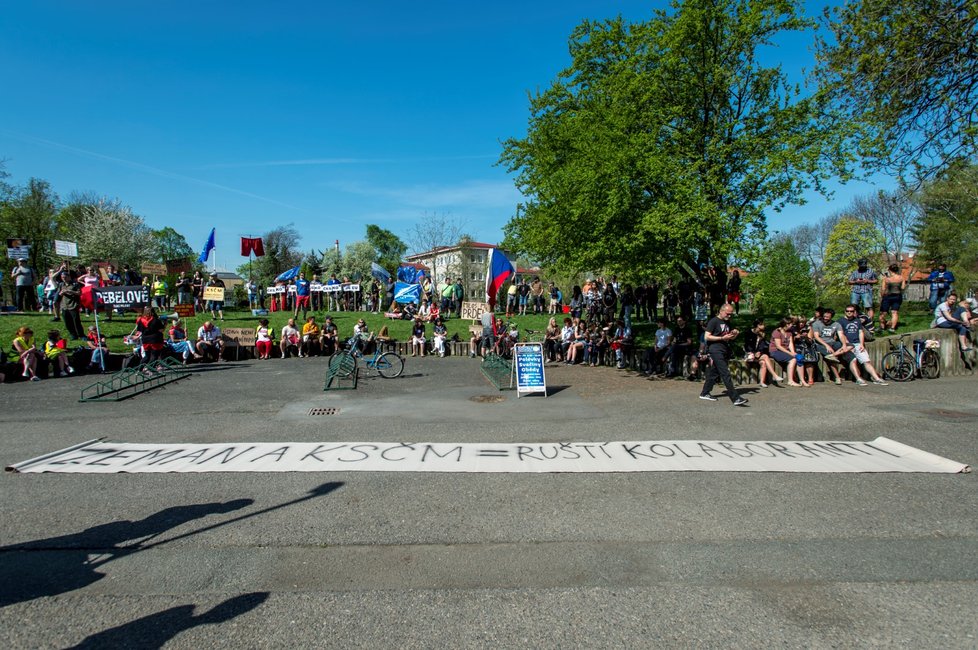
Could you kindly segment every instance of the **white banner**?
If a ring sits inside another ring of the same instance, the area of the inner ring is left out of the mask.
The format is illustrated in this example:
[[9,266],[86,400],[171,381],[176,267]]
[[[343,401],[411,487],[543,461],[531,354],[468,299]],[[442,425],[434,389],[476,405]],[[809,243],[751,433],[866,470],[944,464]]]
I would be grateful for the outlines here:
[[68,241],[54,240],[56,255],[67,257],[78,257],[77,247],[77,243]]
[[76,473],[253,472],[331,471],[486,472],[612,472],[687,471],[808,472],[927,472],[954,473],[971,471],[968,466],[881,437],[871,442],[825,441],[806,442],[740,441],[686,441],[527,443],[403,443],[381,442],[162,444],[117,443],[94,440],[5,468],[9,471],[28,473],[55,472]]

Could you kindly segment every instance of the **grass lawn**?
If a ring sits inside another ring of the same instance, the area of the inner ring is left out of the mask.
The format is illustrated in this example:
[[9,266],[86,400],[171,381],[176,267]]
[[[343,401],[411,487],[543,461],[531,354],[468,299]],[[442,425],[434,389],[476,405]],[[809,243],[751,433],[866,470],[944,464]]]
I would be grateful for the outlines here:
[[[50,314],[31,313],[23,315],[5,314],[0,317],[0,344],[7,353],[11,351],[11,343],[18,328],[25,325],[32,327],[39,343],[43,345],[48,329],[58,329],[63,337],[68,333],[63,322],[51,322]],[[401,341],[409,339],[411,323],[407,321],[393,321],[378,314],[363,312],[331,312],[342,338],[350,335],[358,318],[364,318],[373,332],[377,332],[386,325],[391,337]],[[100,314],[99,326],[112,352],[128,352],[122,340],[134,327],[136,314],[131,312],[121,316],[116,313],[110,321]],[[901,312],[900,332],[927,329],[932,319],[932,314],[926,303],[905,303]],[[225,320],[216,322],[220,327],[256,327],[259,319],[251,315],[250,310],[225,311]],[[511,321],[517,324],[521,332],[526,329],[545,330],[550,315],[515,316]],[[635,320],[633,326],[637,346],[650,346],[654,340],[655,324],[641,323]],[[468,341],[471,321],[451,318],[446,323],[450,337],[456,333],[462,341]],[[196,338],[196,331],[209,316],[209,312],[184,320],[190,338]],[[292,314],[276,311],[267,316],[273,329],[278,333]],[[734,326],[746,333],[755,317],[743,311],[732,319]],[[82,323],[85,328],[95,323],[94,317],[82,314]],[[315,312],[318,323],[322,324],[326,311]],[[773,325],[776,318],[766,318],[769,325]],[[561,313],[556,317],[560,325],[563,317]]]

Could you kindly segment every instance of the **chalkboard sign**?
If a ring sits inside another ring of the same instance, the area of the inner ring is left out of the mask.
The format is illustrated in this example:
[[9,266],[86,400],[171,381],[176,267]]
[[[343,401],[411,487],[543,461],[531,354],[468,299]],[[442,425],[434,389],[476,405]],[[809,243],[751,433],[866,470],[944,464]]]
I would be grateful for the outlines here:
[[543,347],[541,343],[516,343],[513,349],[513,366],[516,379],[517,396],[521,397],[523,393],[536,393],[541,392],[547,395],[546,382],[545,376]]

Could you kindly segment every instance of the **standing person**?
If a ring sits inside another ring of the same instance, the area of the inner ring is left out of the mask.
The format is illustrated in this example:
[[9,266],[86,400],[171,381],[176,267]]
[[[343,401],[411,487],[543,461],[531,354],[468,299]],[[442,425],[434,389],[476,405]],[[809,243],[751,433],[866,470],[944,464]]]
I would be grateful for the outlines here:
[[[224,319],[223,309],[224,301],[209,300],[207,303],[207,308],[212,314],[212,319],[217,319],[220,314],[220,320],[223,321]],[[211,272],[210,278],[205,287],[218,287],[226,290],[225,282],[219,278],[217,272]]]
[[726,289],[727,297],[727,302],[733,304],[735,308],[735,313],[739,315],[739,307],[741,299],[741,278],[738,270],[734,269],[727,283]]
[[929,306],[932,311],[936,309],[939,303],[945,299],[948,292],[952,290],[955,279],[953,273],[947,270],[946,264],[940,263],[937,268],[933,270],[928,277],[930,284]]
[[850,298],[852,303],[863,309],[871,321],[874,315],[873,303],[873,286],[878,283],[878,277],[875,271],[869,268],[867,258],[860,258],[857,262],[857,269],[852,272],[849,277],[848,282],[851,292]]
[[187,277],[186,272],[181,271],[176,281],[177,303],[180,304],[193,304],[193,286],[191,278]]
[[462,310],[462,305],[464,298],[464,288],[462,282],[462,278],[458,277],[454,285],[454,292],[453,296],[454,302],[454,310],[456,318],[461,318]]
[[737,396],[727,362],[731,355],[730,342],[739,335],[739,330],[730,328],[729,321],[734,312],[733,305],[725,304],[720,307],[719,314],[708,321],[705,331],[705,337],[708,353],[712,361],[712,365],[707,371],[707,377],[699,398],[708,401],[717,401],[717,398],[711,395],[711,390],[718,379],[722,381],[727,390],[728,396],[734,406],[745,406],[748,402],[747,398]]
[[303,313],[303,319],[306,320],[310,304],[310,282],[306,278],[304,273],[301,271],[295,282],[296,294],[294,313],[293,317],[298,319],[298,313],[301,307]]
[[[329,311],[339,311],[340,308],[339,303],[339,292],[335,290],[328,292],[328,307]],[[340,286],[340,282],[336,277],[335,273],[330,275],[330,278],[326,281],[326,286],[333,288]]]
[[55,269],[50,269],[44,284],[44,290],[45,298],[49,311],[52,315],[51,321],[55,322],[60,320],[60,309],[58,291],[58,276]]
[[257,309],[259,304],[258,297],[257,286],[251,278],[245,283],[245,288],[249,302],[249,309]]
[[202,296],[204,281],[201,271],[197,269],[194,273],[191,283],[195,306],[195,310],[198,312],[203,312]]
[[84,334],[80,318],[81,298],[81,292],[82,286],[72,276],[71,271],[62,271],[61,280],[58,286],[58,292],[61,304],[61,313],[71,340],[77,340],[82,338]]
[[543,299],[544,287],[542,282],[538,276],[535,276],[530,284],[530,292],[532,304],[532,309],[534,314],[543,314]]
[[[903,292],[906,288],[908,282],[902,277],[898,264],[891,264],[884,277],[881,293],[880,324],[881,335],[884,328],[894,333],[898,327],[899,313],[903,298]],[[889,322],[887,323],[887,312],[889,316]]]
[[136,328],[140,335],[144,363],[152,363],[160,359],[164,345],[164,324],[158,317],[155,308],[147,306],[143,311],[142,315],[137,319]]
[[156,309],[166,309],[166,299],[168,287],[165,279],[161,276],[154,276],[155,279],[152,285],[152,293]]
[[14,279],[16,292],[16,304],[18,311],[24,311],[28,308],[32,307],[34,302],[34,283],[35,275],[33,270],[27,266],[28,259],[24,258],[20,258],[11,272],[10,277]]

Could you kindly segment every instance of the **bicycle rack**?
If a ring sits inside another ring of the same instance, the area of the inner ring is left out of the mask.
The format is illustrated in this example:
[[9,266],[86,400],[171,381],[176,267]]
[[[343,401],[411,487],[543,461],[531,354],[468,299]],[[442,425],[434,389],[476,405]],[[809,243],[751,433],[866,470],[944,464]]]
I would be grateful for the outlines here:
[[326,377],[323,391],[334,390],[349,390],[357,388],[359,370],[357,366],[356,361],[352,356],[342,353],[338,353],[331,356],[328,364]]
[[[495,354],[487,354],[480,365],[480,369],[486,378],[499,390],[512,389],[512,366],[511,362]],[[505,383],[509,384],[504,386]]]
[[167,358],[150,364],[142,364],[134,368],[128,368],[113,374],[106,380],[94,383],[82,389],[79,402],[100,401],[120,401],[189,376],[191,374],[189,369],[173,358]]

